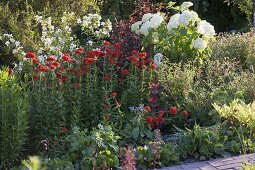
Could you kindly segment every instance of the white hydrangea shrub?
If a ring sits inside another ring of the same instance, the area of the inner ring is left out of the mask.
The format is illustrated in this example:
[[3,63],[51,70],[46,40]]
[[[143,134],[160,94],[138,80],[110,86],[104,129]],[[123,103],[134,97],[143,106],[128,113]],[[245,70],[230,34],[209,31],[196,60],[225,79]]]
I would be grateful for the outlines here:
[[154,48],[150,48],[153,54],[162,53],[162,55],[171,57],[176,59],[180,58],[180,62],[182,57],[185,60],[194,60],[194,58],[200,57],[199,61],[207,56],[209,51],[208,46],[208,42],[212,40],[216,34],[213,26],[205,20],[201,20],[198,15],[195,11],[188,9],[193,6],[193,2],[184,2],[179,6],[171,7],[177,11],[177,13],[171,16],[168,21],[164,21],[164,17],[159,13],[154,14],[150,13],[144,14],[141,21],[134,23],[131,27],[131,31],[139,35],[144,37],[142,42],[145,47],[153,45]]

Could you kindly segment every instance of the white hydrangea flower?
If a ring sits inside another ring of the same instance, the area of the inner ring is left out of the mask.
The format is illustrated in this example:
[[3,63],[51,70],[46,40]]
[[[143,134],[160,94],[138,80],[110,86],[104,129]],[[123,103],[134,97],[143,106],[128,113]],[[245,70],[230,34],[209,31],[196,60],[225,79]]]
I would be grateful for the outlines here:
[[215,34],[214,26],[211,25],[211,24],[204,20],[202,20],[199,24],[197,28],[199,33],[201,34],[208,39],[212,38]]
[[163,54],[159,53],[157,53],[154,57],[153,63],[157,65],[157,68],[159,68],[162,63]]
[[154,14],[150,20],[151,26],[152,28],[157,29],[163,21],[164,20],[162,16],[158,13],[156,14]]
[[193,4],[192,2],[183,2],[180,7],[180,10],[186,10],[190,7],[194,5]]
[[191,11],[192,16],[192,20],[195,21],[193,22],[200,21],[200,18],[199,18],[197,13],[195,11]]
[[151,25],[150,21],[145,22],[143,25],[142,25],[140,29],[140,33],[144,35],[145,36],[147,36],[149,33],[150,28],[151,30]]
[[142,18],[142,22],[144,23],[150,20],[153,16],[151,13],[148,13],[144,14]]
[[173,29],[178,27],[179,26],[179,22],[180,14],[178,13],[176,14],[171,17],[167,26],[167,28],[169,31]]
[[205,40],[201,38],[198,38],[192,42],[193,47],[196,49],[202,49],[202,50],[206,48],[207,46],[207,44]]
[[135,23],[131,25],[131,31],[134,32],[135,32],[135,31],[140,29],[140,25],[142,24],[142,21],[137,21],[139,22],[135,22]]
[[179,18],[179,23],[185,25],[185,26],[189,25],[189,24],[192,19],[192,13],[190,11],[186,10],[184,11],[183,11]]

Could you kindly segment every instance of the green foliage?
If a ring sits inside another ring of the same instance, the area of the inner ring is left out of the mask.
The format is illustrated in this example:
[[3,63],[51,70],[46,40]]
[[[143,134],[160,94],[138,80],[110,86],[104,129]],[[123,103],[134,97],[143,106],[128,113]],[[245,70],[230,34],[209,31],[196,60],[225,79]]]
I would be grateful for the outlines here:
[[228,60],[236,61],[240,62],[243,66],[245,68],[250,68],[250,66],[255,66],[255,48],[254,50],[255,42],[255,38],[252,31],[247,33],[239,34],[225,34],[221,36],[218,37],[217,40],[210,45],[213,52],[212,53],[212,59],[217,59],[222,60],[220,59],[224,58]]
[[241,167],[242,169],[243,170],[255,170],[255,164],[246,162],[243,162]]
[[138,166],[142,169],[155,168],[170,165],[179,161],[180,157],[178,148],[176,146],[169,143],[165,144],[158,141],[154,142],[149,142],[147,145],[143,146],[139,146],[136,148],[137,152],[137,158]]
[[86,130],[81,130],[76,127],[73,128],[71,134],[66,137],[67,142],[66,148],[66,152],[62,159],[67,160],[74,163],[73,164],[81,169],[104,168],[115,167],[119,165],[118,155],[119,151],[119,148],[117,144],[119,137],[115,135],[110,126],[104,126],[100,125],[88,134]]
[[239,146],[244,154],[248,151],[254,151],[255,149],[254,137],[255,125],[255,116],[254,112],[255,108],[255,102],[248,104],[246,104],[242,101],[238,100],[234,100],[228,105],[225,104],[221,106],[216,104],[212,104],[221,117],[226,123],[226,124],[228,131],[232,131],[232,135],[230,136],[235,139],[236,143],[232,143],[232,151],[236,151],[235,146],[236,148]]
[[[147,112],[145,110],[134,110],[132,114],[134,114],[134,116],[132,119],[128,119],[127,123],[124,128],[124,129],[120,131],[121,136],[123,136],[121,141],[123,144],[128,143],[133,143],[136,145],[144,143],[145,140],[148,139],[152,139],[154,136],[153,132],[151,132],[151,129],[147,123],[146,124],[145,117]],[[141,108],[143,109],[143,107]]]
[[[164,92],[162,94],[161,103],[167,102],[175,105],[182,108],[186,109],[196,121],[204,125],[211,125],[219,121],[219,116],[211,110],[213,109],[212,103],[217,103],[222,104],[226,102],[230,102],[236,98],[240,98],[250,103],[254,98],[253,94],[254,90],[254,84],[255,84],[253,71],[243,70],[239,64],[221,59],[223,60],[208,61],[202,66],[198,68],[194,67],[189,64],[180,65],[176,64],[172,64],[162,65],[159,76],[159,81],[164,88]],[[176,122],[177,127],[179,122]]]
[[30,158],[29,156],[29,160],[23,160],[22,163],[24,167],[25,168],[21,168],[21,169],[38,170],[46,170],[46,168],[44,167],[42,167],[41,162],[39,158],[40,157],[35,156],[31,156]]
[[228,138],[226,135],[222,134],[221,129],[222,128],[217,125],[218,126],[208,127],[200,127],[199,125],[195,125],[193,130],[188,129],[185,131],[181,131],[181,135],[179,135],[178,143],[180,148],[182,148],[182,157],[186,158],[189,155],[191,155],[202,160],[204,160],[208,158],[210,158],[215,155],[223,156],[225,153],[224,149],[224,145]]
[[26,93],[19,83],[17,77],[14,75],[8,75],[8,71],[4,68],[3,72],[0,69],[0,158],[1,162],[0,163],[0,168],[6,168],[7,165],[19,157],[22,153],[24,144],[27,136],[28,120],[28,116],[27,112],[28,106],[28,97]]

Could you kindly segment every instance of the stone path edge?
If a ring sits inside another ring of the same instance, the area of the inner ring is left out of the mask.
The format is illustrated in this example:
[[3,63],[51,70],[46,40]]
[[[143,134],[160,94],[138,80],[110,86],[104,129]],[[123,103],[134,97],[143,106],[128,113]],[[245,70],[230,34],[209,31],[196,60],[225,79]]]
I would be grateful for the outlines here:
[[179,165],[169,167],[165,167],[157,170],[241,170],[241,166],[243,162],[247,161],[251,163],[255,163],[255,153],[252,154],[249,154],[231,157],[225,158],[221,158],[213,160],[203,161],[191,163],[186,163]]

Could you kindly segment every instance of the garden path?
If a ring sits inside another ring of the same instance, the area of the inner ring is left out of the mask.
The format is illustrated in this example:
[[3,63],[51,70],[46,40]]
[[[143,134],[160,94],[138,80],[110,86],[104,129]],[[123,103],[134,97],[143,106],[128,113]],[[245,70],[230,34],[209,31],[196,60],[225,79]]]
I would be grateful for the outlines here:
[[248,155],[244,155],[226,158],[221,158],[213,160],[196,162],[194,163],[187,163],[180,165],[168,167],[166,167],[158,170],[241,170],[241,166],[244,161],[247,161],[251,163],[255,163],[255,154],[246,154]]

